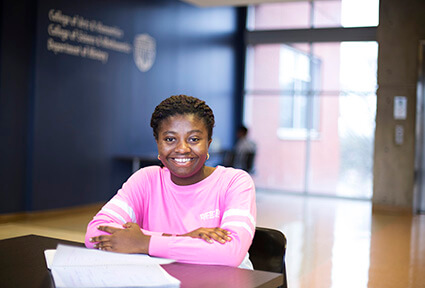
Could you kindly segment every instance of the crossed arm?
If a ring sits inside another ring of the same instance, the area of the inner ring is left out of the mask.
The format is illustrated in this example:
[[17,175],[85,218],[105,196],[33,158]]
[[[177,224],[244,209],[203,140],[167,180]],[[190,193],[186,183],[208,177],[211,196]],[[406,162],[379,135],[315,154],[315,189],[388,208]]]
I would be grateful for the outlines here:
[[145,230],[135,223],[130,223],[120,224],[116,222],[102,221],[95,221],[88,228],[86,236],[86,246],[90,248],[95,248],[107,251],[126,253],[141,253],[153,256],[173,259],[185,263],[217,265],[239,266],[242,262],[248,251],[252,239],[249,233],[243,228],[230,226],[221,228],[217,227],[206,228],[202,227],[184,234],[176,235],[172,235],[161,232],[154,232]]
[[[93,247],[101,250],[124,253],[138,253],[149,254],[149,245],[151,236],[143,233],[138,224],[129,222],[124,224],[122,229],[110,226],[98,226],[97,230],[106,232],[107,234],[92,237],[88,240],[94,244]],[[232,240],[230,236],[231,232],[220,227],[208,228],[201,227],[188,233],[175,236],[184,237],[199,238],[209,243],[217,242],[223,244]],[[163,233],[162,236],[174,236],[170,234]]]

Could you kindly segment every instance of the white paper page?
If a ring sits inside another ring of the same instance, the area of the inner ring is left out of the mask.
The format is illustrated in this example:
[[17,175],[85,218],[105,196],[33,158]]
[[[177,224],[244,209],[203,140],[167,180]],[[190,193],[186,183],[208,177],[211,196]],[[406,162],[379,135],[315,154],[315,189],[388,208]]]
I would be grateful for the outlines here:
[[[157,264],[159,265],[172,263],[176,260],[154,257],[150,257],[149,255],[141,254],[128,254],[108,252],[94,249],[89,249],[81,247],[71,246],[59,244],[57,247],[55,255],[51,264],[52,267],[59,266],[63,266],[102,265],[118,265],[123,264],[130,265],[143,264],[141,265],[152,264]],[[49,254],[54,252],[48,252]]]
[[151,257],[147,255],[139,254],[129,254],[115,253],[97,250],[59,244],[56,250],[45,250],[45,256],[48,267],[53,255],[54,257],[50,265],[56,287],[152,287],[180,287],[180,281],[168,274],[159,264],[167,264],[175,261],[168,259]]
[[111,265],[107,266],[87,266],[57,267],[53,267],[52,272],[56,287],[61,288],[82,287],[80,288],[91,287],[180,287],[180,281],[168,274],[163,268],[158,265],[136,265],[138,266]]

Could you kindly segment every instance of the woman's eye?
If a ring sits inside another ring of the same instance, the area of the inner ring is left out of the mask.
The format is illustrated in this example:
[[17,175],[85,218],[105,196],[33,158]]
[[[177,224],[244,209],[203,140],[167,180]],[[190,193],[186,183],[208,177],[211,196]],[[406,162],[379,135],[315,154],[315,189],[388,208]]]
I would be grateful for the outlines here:
[[171,137],[170,137],[166,137],[165,140],[165,142],[171,142],[175,139]]
[[201,140],[198,138],[195,137],[188,139],[192,142],[198,142]]

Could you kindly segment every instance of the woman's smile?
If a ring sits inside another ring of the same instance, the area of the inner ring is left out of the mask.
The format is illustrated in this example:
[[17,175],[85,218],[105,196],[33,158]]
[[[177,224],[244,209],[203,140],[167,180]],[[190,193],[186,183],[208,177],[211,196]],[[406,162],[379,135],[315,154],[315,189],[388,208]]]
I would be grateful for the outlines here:
[[187,164],[191,161],[193,161],[193,158],[170,158],[179,164],[183,165]]

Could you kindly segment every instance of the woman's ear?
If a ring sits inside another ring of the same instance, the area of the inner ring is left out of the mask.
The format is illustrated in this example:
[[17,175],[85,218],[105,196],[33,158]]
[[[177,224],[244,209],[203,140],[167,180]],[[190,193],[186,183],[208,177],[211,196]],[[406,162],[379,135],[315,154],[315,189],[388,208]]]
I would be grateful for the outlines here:
[[209,148],[212,141],[212,139],[208,140],[208,148]]

